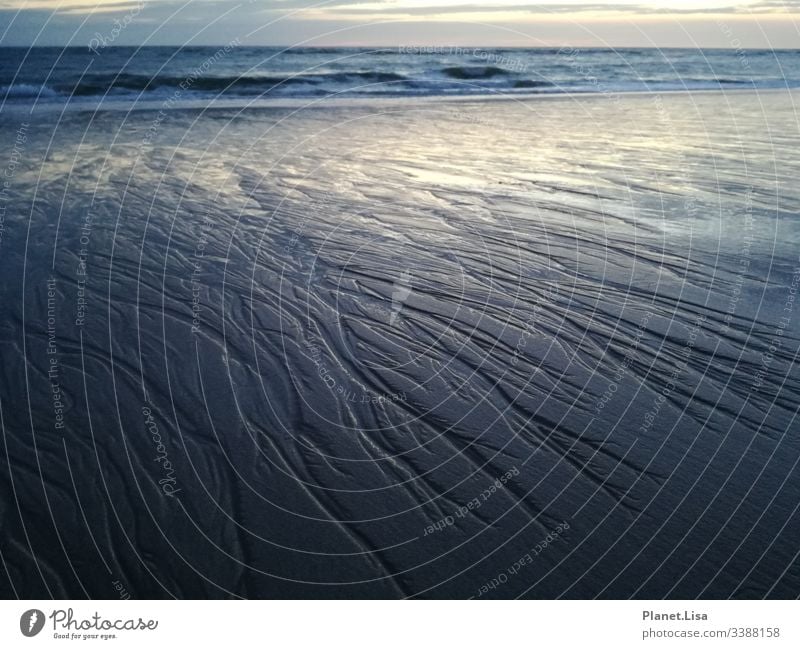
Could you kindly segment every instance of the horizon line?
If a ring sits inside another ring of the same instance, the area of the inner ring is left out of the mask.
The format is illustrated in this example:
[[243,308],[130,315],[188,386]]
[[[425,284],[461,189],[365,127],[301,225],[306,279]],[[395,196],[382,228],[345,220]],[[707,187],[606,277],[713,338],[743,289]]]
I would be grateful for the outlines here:
[[[377,50],[397,50],[403,48],[433,48],[501,50],[557,50],[567,48],[586,51],[595,50],[676,50],[763,51],[800,51],[800,47],[702,46],[678,46],[674,45],[658,46],[611,45],[602,46],[594,45],[589,46],[569,44],[545,46],[466,45],[445,44],[437,45],[425,45],[405,43],[394,45],[278,45],[254,44],[238,44],[237,48],[292,49],[354,49]],[[170,44],[108,45],[103,49],[160,48],[198,47],[205,48],[214,48],[230,46],[230,42],[211,44]],[[47,45],[43,44],[21,45],[9,45],[0,43],[0,49],[32,49],[39,48],[62,49],[91,49],[86,45]]]

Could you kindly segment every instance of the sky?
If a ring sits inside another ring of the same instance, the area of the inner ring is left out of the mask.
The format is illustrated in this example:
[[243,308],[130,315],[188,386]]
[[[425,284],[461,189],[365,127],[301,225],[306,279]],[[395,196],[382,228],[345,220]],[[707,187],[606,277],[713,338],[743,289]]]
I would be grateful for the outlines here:
[[0,46],[63,45],[87,46],[91,39],[103,39],[110,45],[219,45],[237,39],[244,45],[360,46],[451,45],[506,47],[558,47],[566,45],[586,47],[661,47],[800,48],[800,0],[615,0],[606,3],[581,0],[357,0],[67,0],[0,0]]

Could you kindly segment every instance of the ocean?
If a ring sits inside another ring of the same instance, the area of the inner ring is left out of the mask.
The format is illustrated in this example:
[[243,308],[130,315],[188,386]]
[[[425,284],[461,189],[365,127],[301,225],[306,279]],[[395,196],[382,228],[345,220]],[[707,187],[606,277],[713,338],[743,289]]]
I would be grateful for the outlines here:
[[605,51],[506,50],[477,53],[258,49],[224,48],[132,48],[2,50],[0,189],[0,449],[0,592],[4,597],[137,598],[795,598],[800,590],[798,561],[800,352],[800,205],[795,52]]
[[72,103],[166,100],[178,93],[181,101],[227,99],[256,100],[342,98],[498,96],[522,96],[534,94],[650,92],[704,90],[794,88],[800,85],[800,51],[663,49],[495,49],[455,46],[425,47],[404,45],[394,49],[298,48],[285,49],[241,46],[235,41],[219,47],[106,47],[99,36],[87,47],[53,48],[4,48],[0,66],[0,96],[5,102]]

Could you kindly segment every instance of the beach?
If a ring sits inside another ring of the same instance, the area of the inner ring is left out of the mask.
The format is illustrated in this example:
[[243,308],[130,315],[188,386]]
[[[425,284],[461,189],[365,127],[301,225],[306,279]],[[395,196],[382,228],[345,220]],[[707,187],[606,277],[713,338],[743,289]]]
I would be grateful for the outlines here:
[[3,596],[116,598],[121,587],[134,598],[795,598],[800,587],[797,563],[800,376],[796,364],[800,340],[800,203],[796,90],[709,91],[440,97],[294,98],[292,105],[170,103],[168,92],[150,104],[67,110],[46,104],[32,112],[10,105],[0,115],[5,147],[0,248],[3,452],[3,561],[9,578]]

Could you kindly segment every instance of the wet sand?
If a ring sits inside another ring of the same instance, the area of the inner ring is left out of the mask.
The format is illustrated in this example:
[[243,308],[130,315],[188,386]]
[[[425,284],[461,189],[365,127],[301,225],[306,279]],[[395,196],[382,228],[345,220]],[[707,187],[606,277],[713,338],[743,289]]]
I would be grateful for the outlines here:
[[739,92],[454,102],[405,101],[310,107],[46,113],[45,117],[5,111],[0,120],[8,157],[0,249],[3,461],[1,461],[3,596],[117,598],[117,582],[133,597],[363,597],[600,598],[795,597],[800,589],[797,561],[800,376],[798,372],[800,253],[796,94]]

